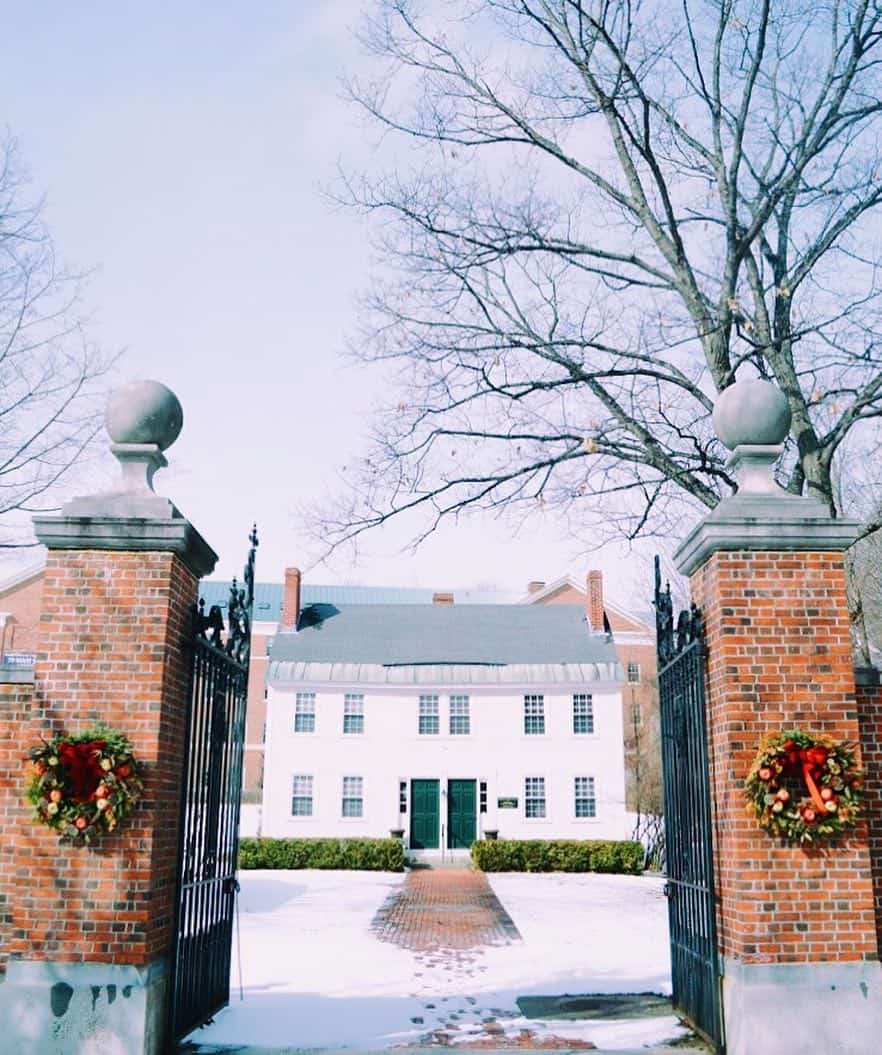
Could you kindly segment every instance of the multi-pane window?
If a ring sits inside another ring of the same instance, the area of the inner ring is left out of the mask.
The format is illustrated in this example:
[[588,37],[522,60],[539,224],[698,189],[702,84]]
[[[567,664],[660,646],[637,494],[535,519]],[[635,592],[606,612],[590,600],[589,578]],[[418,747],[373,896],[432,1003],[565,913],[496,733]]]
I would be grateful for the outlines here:
[[407,781],[399,781],[399,812],[403,813],[407,812]]
[[450,709],[449,718],[449,730],[451,735],[470,735],[470,703],[468,695],[451,695],[449,702]]
[[573,730],[574,734],[594,733],[593,701],[591,694],[573,694]]
[[524,695],[524,734],[545,734],[544,695]]
[[525,782],[525,817],[530,818],[545,818],[546,812],[545,777],[526,777]]
[[488,806],[488,799],[487,782],[481,781],[479,784],[479,812],[486,815]]
[[294,732],[315,732],[315,693],[297,693],[295,705]]
[[313,775],[294,775],[292,790],[292,816],[313,816]]
[[362,694],[344,694],[344,707],[343,730],[344,734],[364,734],[364,698]]
[[419,735],[438,735],[440,731],[439,699],[437,695],[419,695]]
[[596,816],[596,805],[594,777],[575,777],[575,818],[592,818]]
[[363,778],[355,776],[343,776],[342,806],[342,817],[361,817],[363,813]]
[[630,660],[627,665],[627,680],[631,683],[638,683],[640,680],[640,664]]

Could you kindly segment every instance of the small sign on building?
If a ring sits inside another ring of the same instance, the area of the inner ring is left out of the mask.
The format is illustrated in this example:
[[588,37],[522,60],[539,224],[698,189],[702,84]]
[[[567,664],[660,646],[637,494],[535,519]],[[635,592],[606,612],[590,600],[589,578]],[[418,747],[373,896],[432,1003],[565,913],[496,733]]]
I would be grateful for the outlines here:
[[497,799],[497,807],[500,809],[518,809],[518,797],[502,797]]
[[31,652],[15,651],[2,654],[2,665],[13,668],[30,668],[34,666],[36,657],[35,653]]

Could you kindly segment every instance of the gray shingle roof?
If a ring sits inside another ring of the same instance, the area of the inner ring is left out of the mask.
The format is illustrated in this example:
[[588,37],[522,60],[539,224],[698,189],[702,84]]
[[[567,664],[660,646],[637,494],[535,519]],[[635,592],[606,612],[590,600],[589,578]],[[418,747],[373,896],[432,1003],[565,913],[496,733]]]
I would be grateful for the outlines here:
[[584,608],[570,605],[533,606],[523,605],[350,605],[314,604],[302,611],[299,631],[279,633],[271,644],[271,662],[357,663],[390,666],[432,664],[494,665],[616,663],[615,645],[604,635],[588,633]]

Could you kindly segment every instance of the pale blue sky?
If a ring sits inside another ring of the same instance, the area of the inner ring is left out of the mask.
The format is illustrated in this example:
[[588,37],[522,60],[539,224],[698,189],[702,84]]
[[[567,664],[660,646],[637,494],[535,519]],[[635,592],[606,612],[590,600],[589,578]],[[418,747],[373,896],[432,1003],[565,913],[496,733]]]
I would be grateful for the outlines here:
[[[357,114],[339,97],[338,76],[364,63],[352,34],[362,2],[138,3],[104,1],[63,5],[16,4],[5,13],[0,52],[1,119],[18,138],[37,187],[47,192],[47,217],[64,258],[80,268],[96,268],[87,297],[96,334],[107,348],[125,348],[119,380],[153,376],[177,391],[185,409],[185,428],[155,486],[178,504],[220,554],[219,572],[232,574],[242,562],[250,519],[258,519],[262,538],[258,577],[278,580],[286,564],[309,566],[307,541],[299,530],[295,507],[333,487],[338,469],[362,446],[371,406],[382,397],[383,377],[341,359],[344,338],[355,322],[355,295],[368,279],[370,261],[366,230],[357,216],[331,208],[320,190],[333,180],[338,157],[357,167],[374,165],[374,147]],[[486,517],[449,527],[414,554],[399,552],[410,535],[399,528],[368,538],[358,564],[341,559],[308,572],[312,580],[450,586],[494,583],[509,589],[597,565],[622,582],[616,593],[632,592],[635,565],[612,553],[584,555],[592,540],[575,538],[551,520],[531,522],[513,539],[510,526]]]

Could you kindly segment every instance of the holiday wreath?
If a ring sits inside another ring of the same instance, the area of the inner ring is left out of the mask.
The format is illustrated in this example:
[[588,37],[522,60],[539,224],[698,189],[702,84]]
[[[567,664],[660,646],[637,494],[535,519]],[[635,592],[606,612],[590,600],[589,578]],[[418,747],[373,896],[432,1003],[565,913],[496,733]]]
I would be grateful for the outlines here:
[[83,733],[68,736],[58,735],[29,752],[33,770],[27,796],[34,806],[36,819],[59,832],[65,838],[82,843],[90,843],[102,834],[112,831],[138,800],[143,789],[130,742],[122,735],[103,727],[97,727]]
[[854,825],[861,810],[862,773],[857,766],[853,744],[835,741],[824,735],[791,730],[765,736],[744,786],[749,805],[762,828],[795,844],[813,844],[837,838]]

